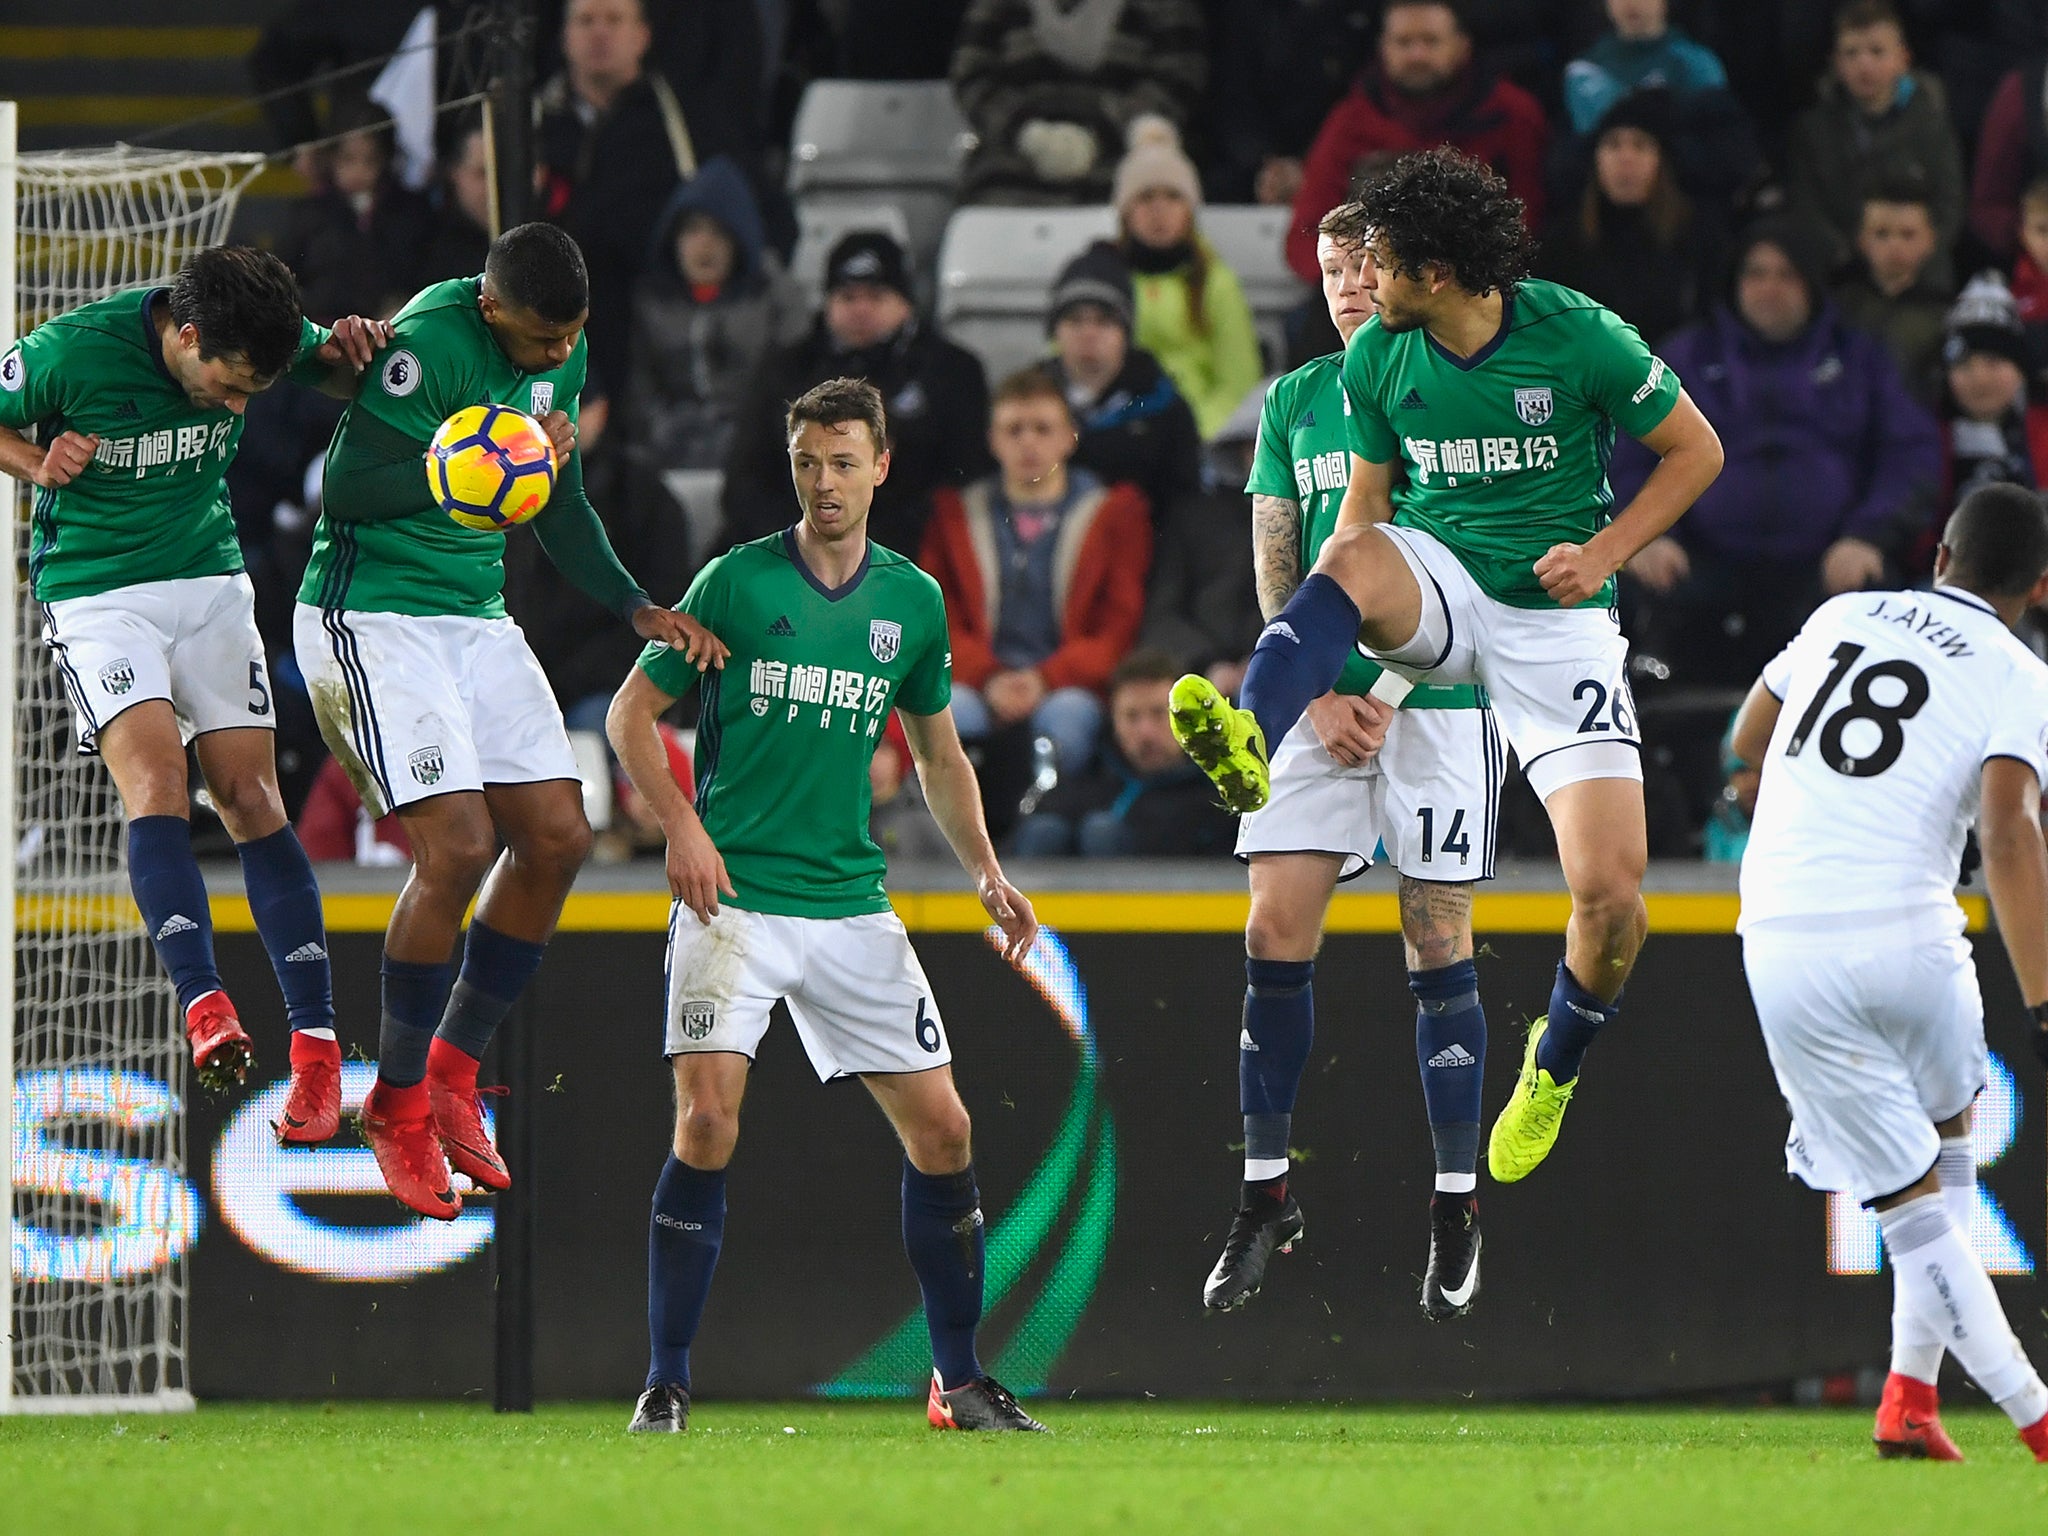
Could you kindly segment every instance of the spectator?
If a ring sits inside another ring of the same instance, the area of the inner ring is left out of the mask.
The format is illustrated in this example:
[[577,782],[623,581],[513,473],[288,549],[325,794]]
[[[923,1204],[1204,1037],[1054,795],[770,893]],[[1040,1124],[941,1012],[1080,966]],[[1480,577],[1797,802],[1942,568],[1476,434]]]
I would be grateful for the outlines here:
[[418,257],[432,226],[434,214],[424,198],[406,189],[392,173],[388,114],[372,103],[356,101],[335,112],[338,142],[320,152],[323,175],[320,188],[295,203],[279,253],[299,278],[304,309],[309,318],[327,323],[343,315],[389,316],[418,289]]
[[[1942,404],[1946,476],[1936,522],[1972,491],[1987,483],[2012,483],[2036,490],[2048,483],[2048,408],[2029,402],[2027,383],[2027,340],[2014,299],[1996,275],[1987,273],[1968,284],[1956,303],[1942,355],[1946,383]],[[1930,558],[1936,523],[1930,522],[1922,553]]]
[[620,408],[636,479],[670,469],[715,469],[725,464],[742,391],[772,350],[798,341],[806,324],[803,306],[766,243],[760,215],[745,178],[734,163],[722,157],[706,164],[696,178],[678,189],[662,216],[647,270],[635,293],[628,374]]
[[1153,539],[1142,496],[1130,485],[1106,486],[1090,472],[1070,465],[1078,437],[1064,394],[1042,371],[1028,368],[1004,381],[994,393],[988,437],[1000,470],[960,491],[940,489],[919,561],[945,591],[953,651],[953,712],[963,739],[986,738],[993,730],[1027,721],[1033,734],[1051,739],[1062,775],[1083,774],[1093,759],[1102,714],[1101,691],[1140,629]]
[[464,128],[441,167],[442,199],[433,231],[422,254],[418,279],[421,286],[452,278],[473,276],[483,271],[491,239],[491,185],[485,131],[479,122]]
[[960,106],[979,141],[963,173],[962,202],[993,204],[1078,205],[1106,202],[1127,125],[1144,112],[1160,114],[1178,126],[1188,123],[1206,80],[1205,24],[1199,0],[1080,0],[1063,6],[1047,0],[973,0],[962,23],[951,78]]
[[1061,388],[1080,427],[1080,444],[1074,462],[1106,483],[1129,482],[1143,493],[1155,523],[1179,500],[1199,489],[1201,444],[1193,413],[1152,354],[1132,344],[1134,305],[1131,272],[1113,247],[1099,243],[1069,262],[1054,285],[1048,319],[1055,354],[1042,366]]
[[2009,259],[2016,249],[2022,190],[2048,174],[2048,51],[2003,77],[1987,110],[1978,136],[1970,202],[1971,232],[1999,259]]
[[1287,237],[1286,260],[1307,283],[1321,281],[1315,256],[1316,226],[1328,209],[1346,200],[1358,176],[1404,153],[1448,143],[1496,168],[1523,203],[1530,228],[1540,229],[1544,202],[1543,171],[1548,128],[1540,105],[1521,88],[1478,71],[1472,61],[1472,46],[1452,0],[1392,0],[1383,12],[1377,64],[1366,72],[1326,118],[1307,155]]
[[1196,217],[1203,198],[1195,167],[1183,152],[1172,124],[1148,114],[1132,123],[1132,146],[1117,169],[1113,195],[1120,229],[1118,250],[1133,273],[1137,343],[1155,356],[1193,410],[1199,432],[1205,439],[1221,426],[1263,371],[1255,323],[1238,277],[1200,233]]
[[1162,651],[1175,659],[1181,672],[1203,672],[1224,693],[1234,696],[1264,622],[1256,598],[1250,531],[1250,503],[1245,491],[1267,385],[1263,380],[1250,391],[1213,440],[1206,458],[1203,491],[1180,499],[1160,517],[1140,645]]
[[330,756],[320,765],[295,825],[308,859],[318,862],[353,862],[366,865],[398,865],[411,863],[412,848],[401,817],[394,811],[374,823],[369,817],[360,796],[338,759]]
[[1012,851],[1019,857],[1180,857],[1228,855],[1235,839],[1235,819],[1218,805],[1213,790],[1178,745],[1171,731],[1169,700],[1178,665],[1170,655],[1154,649],[1138,649],[1125,656],[1111,676],[1109,694],[1111,737],[1096,768],[1082,775],[1066,775],[1018,826]]
[[2034,180],[2021,198],[2019,248],[2013,267],[2011,286],[2019,316],[2028,336],[2029,376],[2037,382],[2048,380],[2048,176]]
[[908,257],[892,237],[874,231],[855,231],[843,237],[827,255],[824,308],[804,339],[768,356],[752,377],[735,419],[722,499],[728,534],[735,541],[757,538],[794,522],[784,422],[786,404],[816,384],[840,375],[867,379],[882,392],[887,408],[891,455],[890,473],[876,489],[869,528],[875,541],[904,553],[920,549],[933,491],[941,485],[961,486],[987,472],[988,393],[982,366],[974,356],[923,327],[914,311]]
[[1881,178],[1915,175],[1925,181],[1937,237],[1937,254],[1929,270],[1939,284],[1952,281],[1950,253],[1962,223],[1966,185],[1958,140],[1949,118],[1942,84],[1932,73],[1914,69],[1902,22],[1890,0],[1852,0],[1837,13],[1832,64],[1818,103],[1794,121],[1788,148],[1788,195],[1792,210],[1816,220],[1834,235],[1830,265],[1845,261],[1856,246],[1866,193]]
[[1652,343],[1705,313],[1718,286],[1725,237],[1680,188],[1668,157],[1669,103],[1662,91],[1640,91],[1619,100],[1600,122],[1594,140],[1594,173],[1567,218],[1564,210],[1542,245],[1538,261],[1544,276],[1591,296],[1620,315]]
[[[1662,353],[1721,436],[1727,461],[1721,475],[1670,533],[1653,541],[1629,565],[1632,624],[1642,649],[1662,657],[1684,682],[1745,686],[1793,635],[1819,597],[1873,585],[1902,565],[1926,520],[1940,474],[1939,434],[1933,418],[1907,391],[1880,340],[1846,326],[1824,298],[1823,264],[1802,226],[1764,221],[1745,234],[1737,249],[1733,304],[1663,343]],[[1611,474],[1616,504],[1625,504],[1641,489],[1657,459],[1626,437],[1616,443]]]
[[1200,115],[1209,149],[1202,176],[1206,189],[1221,202],[1291,207],[1300,188],[1304,155],[1326,116],[1372,56],[1375,19],[1367,7],[1352,0],[1220,0],[1211,13],[1208,99]]
[[1950,297],[1929,273],[1938,248],[1931,208],[1922,182],[1896,178],[1874,183],[1866,197],[1858,237],[1857,269],[1835,287],[1834,299],[1847,324],[1882,337],[1910,391],[1931,407],[1938,391],[1941,355]]
[[1726,91],[1728,78],[1720,59],[1709,49],[1670,25],[1666,0],[1606,0],[1605,11],[1613,27],[1586,52],[1566,66],[1563,82],[1564,98],[1573,132],[1591,134],[1621,99],[1640,89],[1663,89],[1678,99],[1703,91]]

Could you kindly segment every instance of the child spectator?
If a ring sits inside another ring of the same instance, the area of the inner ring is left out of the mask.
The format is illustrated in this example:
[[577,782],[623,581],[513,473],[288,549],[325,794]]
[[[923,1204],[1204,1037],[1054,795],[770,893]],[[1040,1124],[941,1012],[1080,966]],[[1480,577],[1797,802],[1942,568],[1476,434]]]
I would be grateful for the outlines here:
[[1120,231],[1118,249],[1133,273],[1137,343],[1155,355],[1192,407],[1201,436],[1206,440],[1221,426],[1263,371],[1255,324],[1237,275],[1219,259],[1196,225],[1202,194],[1196,168],[1182,150],[1177,132],[1167,120],[1149,114],[1132,123],[1129,150],[1115,173],[1114,196]]
[[1573,130],[1581,135],[1595,129],[1618,101],[1640,88],[1661,88],[1681,97],[1705,90],[1726,90],[1727,72],[1714,52],[1669,25],[1667,0],[1606,0],[1605,10],[1614,29],[1565,67],[1563,94]]
[[1084,772],[1093,759],[1102,715],[1101,690],[1139,632],[1153,535],[1143,496],[1131,485],[1106,486],[1088,471],[1069,468],[1079,438],[1064,394],[1042,370],[1028,369],[1004,381],[994,393],[988,439],[999,473],[958,490],[943,486],[935,494],[920,563],[944,589],[953,651],[953,712],[962,738],[973,740],[1027,720],[1033,734],[1051,739],[1062,776]]
[[388,115],[374,104],[357,101],[334,114],[339,139],[323,156],[327,184],[295,205],[280,253],[299,278],[306,316],[325,323],[343,315],[388,316],[416,292],[419,256],[433,232],[433,213],[425,199],[405,188],[393,174]]
[[2029,185],[2020,202],[2019,251],[2014,264],[2011,287],[2018,315],[2028,337],[2028,372],[2035,381],[2048,380],[2048,177],[2041,177]]
[[1857,239],[1858,260],[1854,271],[1835,286],[1833,297],[1845,320],[1854,327],[1877,334],[1885,341],[1908,388],[1930,406],[1939,392],[1941,353],[1947,330],[1950,294],[1928,274],[1938,250],[1932,211],[1924,185],[1908,178],[1891,178],[1874,184],[1866,197]]
[[1988,483],[2011,483],[2038,490],[2048,469],[2048,406],[2029,403],[2026,377],[2027,343],[2012,296],[1995,273],[1985,273],[1969,282],[1953,309],[1943,356],[1946,371],[1941,413],[1944,451],[1944,496],[1937,510],[1942,518],[1968,493]]
[[1966,186],[1959,145],[1938,77],[1914,68],[1902,20],[1890,0],[1852,0],[1837,14],[1832,68],[1821,89],[1821,100],[1794,123],[1788,148],[1788,190],[1792,208],[1826,226],[1835,235],[1834,261],[1845,261],[1858,236],[1866,191],[1880,176],[1911,175],[1925,180],[1937,238],[1937,254],[1929,273],[1943,285],[1952,280],[1950,253],[1962,223]]
[[1156,649],[1136,649],[1122,660],[1110,681],[1111,740],[1093,772],[1065,776],[1019,825],[1013,845],[1016,856],[1152,857],[1221,856],[1231,852],[1236,830],[1234,818],[1219,806],[1204,777],[1180,749],[1169,726],[1169,698],[1179,667],[1175,659]]

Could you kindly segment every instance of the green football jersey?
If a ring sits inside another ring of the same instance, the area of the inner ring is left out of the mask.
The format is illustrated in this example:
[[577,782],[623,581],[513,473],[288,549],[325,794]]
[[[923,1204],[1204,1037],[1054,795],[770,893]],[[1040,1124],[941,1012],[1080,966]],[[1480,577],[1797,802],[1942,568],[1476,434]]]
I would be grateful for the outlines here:
[[696,809],[724,861],[742,910],[825,919],[887,911],[884,856],[869,834],[871,799],[869,766],[893,706],[918,715],[936,715],[951,704],[951,653],[943,596],[937,583],[906,557],[871,542],[864,565],[842,588],[825,589],[801,561],[792,529],[736,547],[703,567],[678,607],[711,630],[732,651],[723,669],[699,674],[681,651],[651,644],[640,657],[639,668],[664,692],[679,697],[701,681],[704,689],[695,751]]
[[[1421,328],[1390,334],[1376,316],[1353,334],[1341,370],[1351,408],[1351,450],[1372,464],[1404,461],[1407,480],[1393,491],[1396,524],[1424,529],[1452,549],[1481,588],[1503,604],[1525,608],[1554,608],[1532,566],[1556,543],[1584,543],[1608,523],[1613,499],[1606,475],[1617,428],[1639,439],[1659,426],[1677,402],[1681,383],[1626,322],[1588,297],[1554,283],[1529,280],[1504,302],[1501,331],[1469,359],[1455,359]],[[1613,602],[1612,580],[1598,601]]]
[[[229,409],[196,405],[166,368],[151,302],[169,291],[162,287],[129,289],[45,321],[0,359],[0,427],[37,430],[46,444],[67,430],[100,438],[94,459],[68,486],[35,490],[30,555],[32,595],[46,602],[91,595],[139,583],[232,574],[243,567],[224,477],[241,437],[245,418]],[[304,321],[295,366],[330,337],[326,329]]]
[[586,344],[580,336],[569,358],[556,370],[524,372],[506,357],[478,310],[480,277],[440,282],[420,292],[393,318],[394,335],[373,360],[329,447],[323,496],[338,507],[360,491],[357,477],[336,468],[339,459],[388,463],[399,457],[418,462],[418,474],[400,479],[400,505],[369,508],[374,522],[321,516],[298,600],[330,609],[502,618],[504,533],[463,527],[440,510],[429,489],[424,460],[429,443],[446,418],[468,405],[505,404],[537,417],[559,408],[575,419],[586,373]]
[[[1349,409],[1341,378],[1342,353],[1317,358],[1275,380],[1265,396],[1247,493],[1283,498],[1297,503],[1302,517],[1300,544],[1305,574],[1334,530],[1349,477],[1350,448]],[[1418,685],[1408,694],[1402,708],[1472,708],[1481,705],[1480,691],[1474,686]],[[1335,686],[1336,693],[1366,694],[1384,669],[1353,650]]]

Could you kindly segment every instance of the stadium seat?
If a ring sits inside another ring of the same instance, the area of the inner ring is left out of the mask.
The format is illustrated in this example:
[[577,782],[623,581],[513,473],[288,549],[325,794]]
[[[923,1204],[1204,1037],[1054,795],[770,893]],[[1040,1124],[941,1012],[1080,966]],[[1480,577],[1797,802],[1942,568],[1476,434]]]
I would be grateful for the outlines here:
[[1052,286],[1061,268],[1092,241],[1115,235],[1114,215],[1107,206],[1071,209],[961,208],[948,221],[938,258],[937,319],[948,337],[979,356],[993,383],[1045,351],[1045,319]]
[[[905,217],[898,207],[884,202],[834,202],[818,205],[802,204],[798,210],[799,237],[791,259],[791,273],[802,289],[808,303],[815,307],[822,300],[824,264],[833,246],[847,234],[857,231],[877,230],[888,234],[909,249],[914,249]],[[925,300],[930,298],[931,281],[929,263],[914,264],[913,275]]]
[[700,563],[719,548],[724,525],[721,504],[724,475],[721,470],[667,469],[661,476],[664,487],[682,511],[687,529],[688,547],[693,563]]
[[896,82],[819,80],[807,87],[798,108],[791,139],[787,187],[801,210],[855,209],[872,215],[878,205],[892,205],[906,224],[908,245],[921,270],[928,270],[953,203],[961,167],[975,141],[945,81]]

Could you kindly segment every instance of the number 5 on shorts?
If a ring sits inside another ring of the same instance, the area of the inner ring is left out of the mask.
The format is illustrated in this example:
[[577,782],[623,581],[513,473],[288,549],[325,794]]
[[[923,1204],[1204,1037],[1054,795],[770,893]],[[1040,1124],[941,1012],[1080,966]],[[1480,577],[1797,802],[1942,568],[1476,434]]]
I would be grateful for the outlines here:
[[920,996],[917,1006],[915,1024],[915,1032],[918,1043],[925,1052],[936,1054],[940,1050],[941,1039],[938,1020],[926,1013],[928,1000]]

